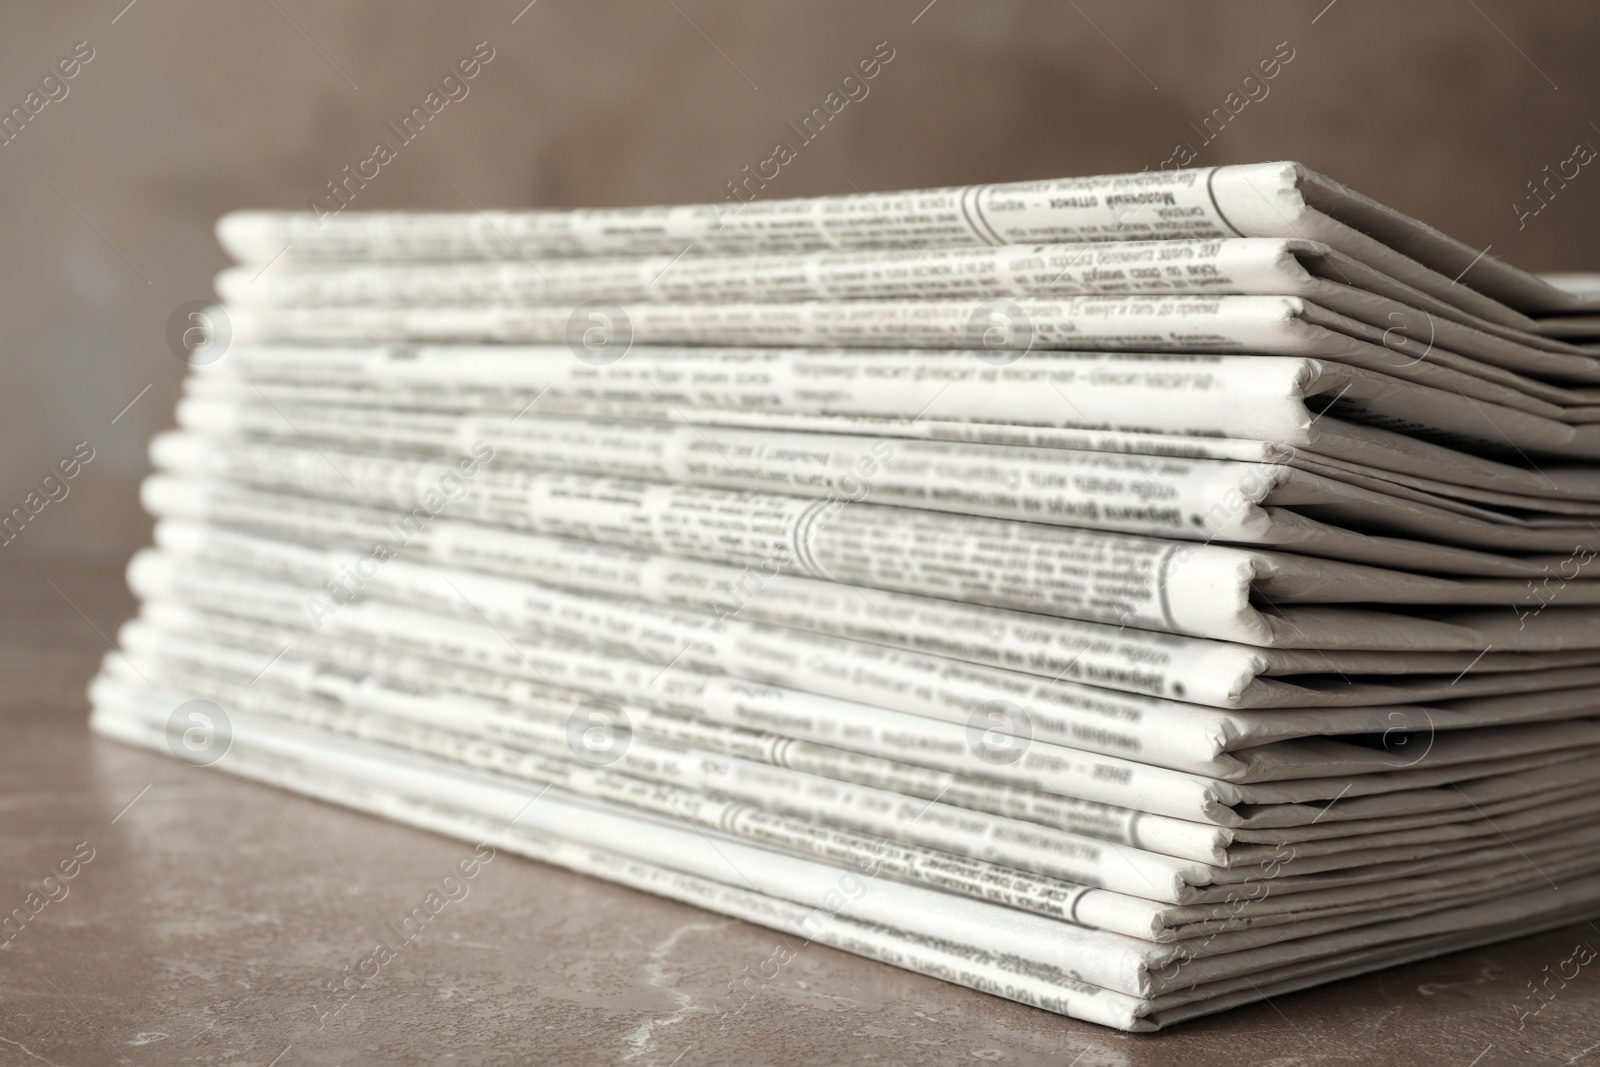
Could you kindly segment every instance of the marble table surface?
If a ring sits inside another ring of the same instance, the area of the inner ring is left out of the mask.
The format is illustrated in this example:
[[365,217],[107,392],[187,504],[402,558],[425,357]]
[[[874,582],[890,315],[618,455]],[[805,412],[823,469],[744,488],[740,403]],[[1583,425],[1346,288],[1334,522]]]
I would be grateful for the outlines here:
[[470,846],[90,737],[83,686],[133,606],[116,567],[64,564],[0,568],[0,912],[21,905],[64,860],[76,873],[0,951],[0,1065],[203,1064],[296,1067],[305,1064],[637,1064],[641,1067],[833,1063],[1100,1065],[1393,1063],[1479,1067],[1600,1063],[1600,966],[1587,967],[1545,1002],[1530,992],[1582,943],[1600,948],[1600,924],[1585,924],[1289,995],[1153,1035],[1123,1035],[812,945],[735,1013],[727,990],[735,975],[769,957],[783,935],[502,854],[367,988],[335,1000],[332,991],[390,921],[405,913]]

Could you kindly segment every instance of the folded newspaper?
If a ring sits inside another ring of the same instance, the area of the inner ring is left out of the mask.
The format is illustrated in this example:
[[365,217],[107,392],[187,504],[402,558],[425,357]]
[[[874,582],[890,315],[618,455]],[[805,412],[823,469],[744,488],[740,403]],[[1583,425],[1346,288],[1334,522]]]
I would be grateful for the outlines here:
[[[108,737],[778,929],[793,952],[814,942],[1131,1032],[1600,914],[1600,567],[1600,293],[1580,279],[1528,274],[1290,162],[818,199],[617,210],[227,215],[218,236],[239,262],[216,279],[222,306],[195,313],[179,353],[193,366],[173,431],[156,438],[143,498],[157,533],[128,569],[141,608],[91,686],[94,728]],[[756,996],[729,961],[730,1016]]]

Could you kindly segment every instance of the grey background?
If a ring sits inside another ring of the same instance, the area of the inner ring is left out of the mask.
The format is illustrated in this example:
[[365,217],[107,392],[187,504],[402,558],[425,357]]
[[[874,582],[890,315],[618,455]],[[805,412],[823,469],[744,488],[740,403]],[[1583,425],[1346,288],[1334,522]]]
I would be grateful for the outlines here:
[[1545,166],[1567,158],[1578,141],[1600,142],[1595,4],[1487,0],[1181,3],[1031,0],[736,3],[725,0],[394,2],[115,0],[69,4],[10,0],[0,10],[0,105],[9,110],[78,41],[89,41],[96,56],[0,156],[0,512],[8,512],[80,440],[97,451],[70,489],[0,552],[122,558],[149,537],[136,497],[148,437],[168,425],[183,370],[165,343],[167,317],[181,302],[210,296],[210,277],[226,263],[210,230],[215,217],[241,205],[301,209],[341,167],[369,156],[374,142],[480,40],[497,50],[463,101],[451,104],[360,193],[353,208],[615,205],[721,199],[724,183],[772,153],[774,143],[883,40],[896,51],[863,100],[848,106],[762,193],[774,197],[1135,170],[1159,164],[1253,67],[1287,40],[1295,58],[1196,158],[1195,165],[1295,158],[1520,265],[1544,270],[1600,268],[1600,172],[1585,171],[1520,232],[1511,205]]

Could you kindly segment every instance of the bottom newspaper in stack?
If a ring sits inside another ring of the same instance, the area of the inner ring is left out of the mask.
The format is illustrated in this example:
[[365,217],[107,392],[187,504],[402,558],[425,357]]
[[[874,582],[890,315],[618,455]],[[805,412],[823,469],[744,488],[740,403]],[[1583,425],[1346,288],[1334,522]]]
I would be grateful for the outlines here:
[[[1492,660],[1447,704],[1450,683],[1425,675],[1369,683],[1412,688],[1426,704],[1232,711],[1063,683],[938,655],[574,587],[576,570],[547,585],[510,575],[522,554],[553,541],[440,519],[392,559],[360,551],[383,512],[158,475],[148,489],[160,546],[135,558],[129,580],[144,604],[91,689],[95,729],[110,737],[746,919],[790,934],[790,950],[821,943],[1084,1020],[1142,1031],[1322,982],[1591,916],[1600,902],[1600,725],[1591,716],[1592,654]],[[567,551],[613,581],[641,566],[639,554],[570,542]],[[1226,643],[1150,634],[1174,658],[1223,655]],[[824,599],[826,582],[777,578],[760,593],[799,602],[795,581]],[[1541,664],[1547,692],[1502,694]],[[446,566],[435,559],[477,545],[477,567]],[[1113,754],[1127,733],[1142,738],[1138,761]],[[924,611],[989,611],[930,599]],[[1095,624],[1032,617],[1039,624],[1091,630]],[[1313,694],[1314,673],[1291,680]]]

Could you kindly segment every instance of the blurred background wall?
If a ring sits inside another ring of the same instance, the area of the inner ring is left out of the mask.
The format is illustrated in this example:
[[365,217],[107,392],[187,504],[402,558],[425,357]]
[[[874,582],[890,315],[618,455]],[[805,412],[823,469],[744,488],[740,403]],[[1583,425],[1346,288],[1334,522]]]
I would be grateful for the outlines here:
[[[465,98],[449,105],[360,192],[351,209],[610,205],[722,199],[730,182],[761,161],[862,60],[893,50],[864,97],[847,105],[760,194],[768,198],[1157,168],[1187,141],[1198,165],[1294,158],[1518,264],[1540,270],[1600,268],[1600,168],[1583,172],[1536,216],[1520,220],[1512,204],[1529,203],[1526,183],[1600,137],[1599,6],[1500,0],[1154,2],[1150,0],[893,0],[746,4],[723,0],[455,0],[444,2],[265,0],[97,0],[73,4],[9,0],[0,10],[0,107],[18,106],[80,41],[93,53],[0,151],[0,512],[7,512],[81,441],[95,452],[69,490],[1,550],[13,556],[125,556],[149,537],[136,497],[148,437],[169,425],[184,365],[167,348],[167,318],[180,303],[210,296],[210,277],[226,263],[211,234],[214,218],[241,205],[303,209],[345,165],[355,165],[479,41],[494,51]],[[1264,60],[1290,55],[1274,79],[1209,142],[1195,129]]]

